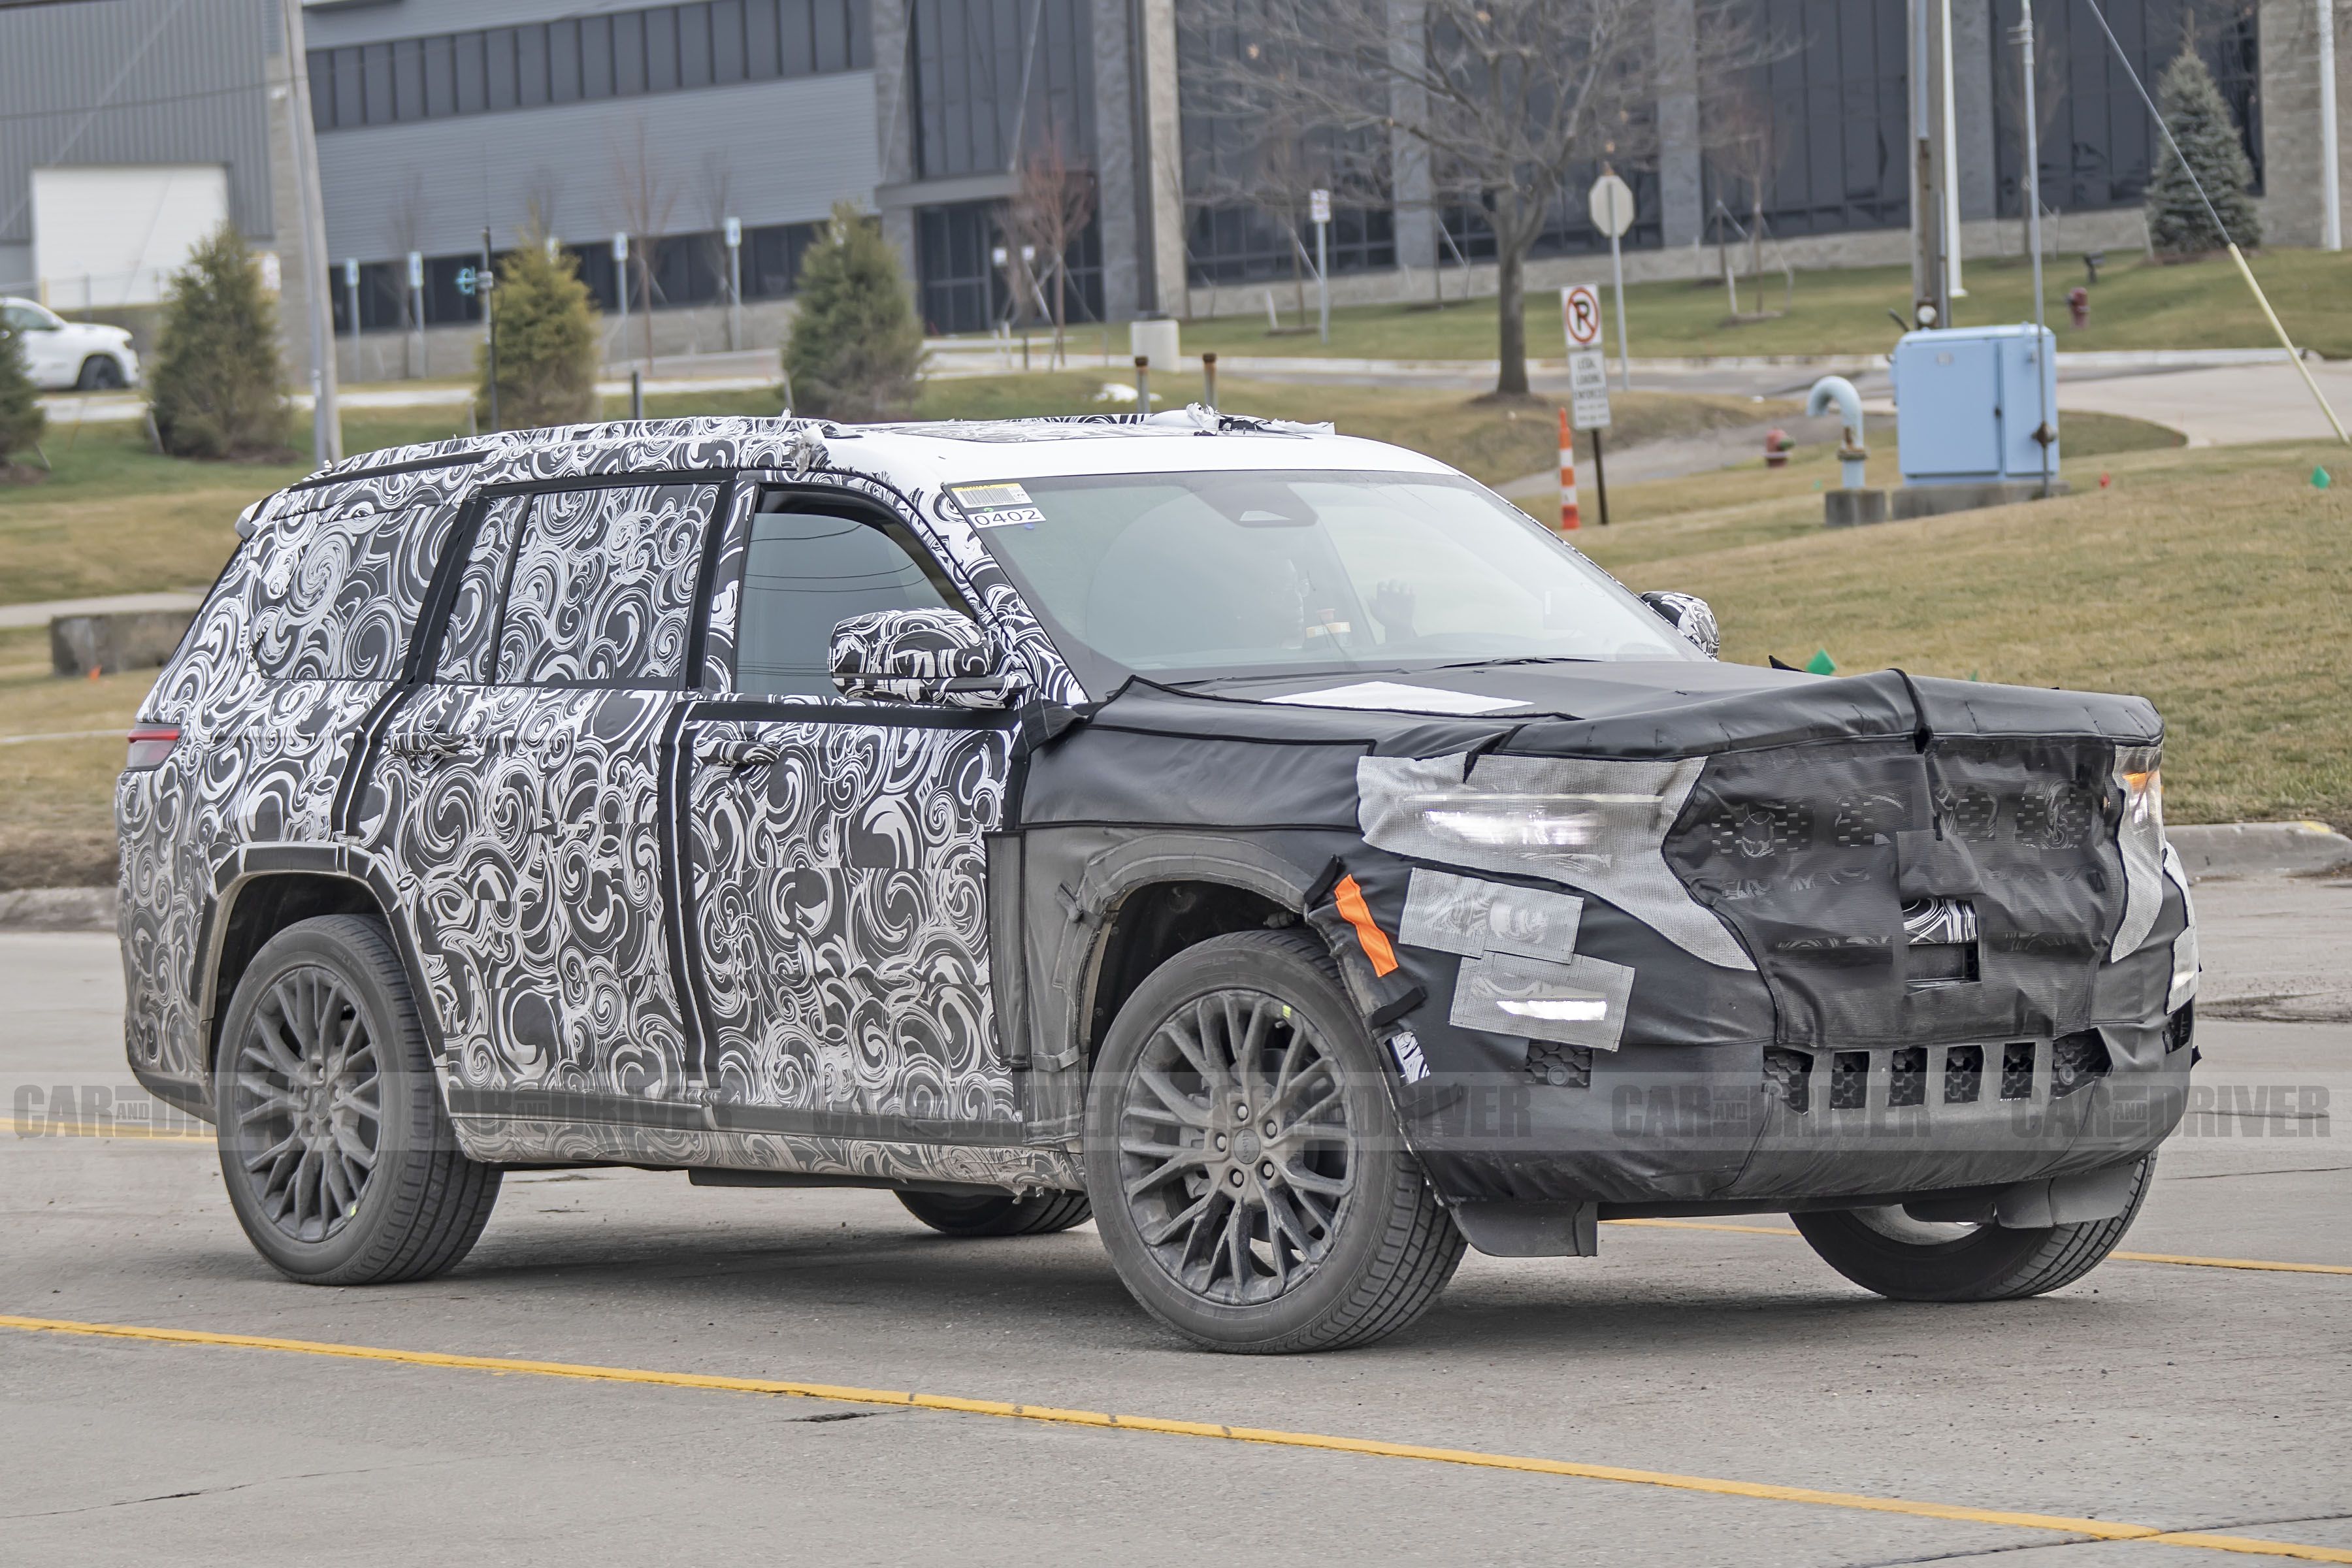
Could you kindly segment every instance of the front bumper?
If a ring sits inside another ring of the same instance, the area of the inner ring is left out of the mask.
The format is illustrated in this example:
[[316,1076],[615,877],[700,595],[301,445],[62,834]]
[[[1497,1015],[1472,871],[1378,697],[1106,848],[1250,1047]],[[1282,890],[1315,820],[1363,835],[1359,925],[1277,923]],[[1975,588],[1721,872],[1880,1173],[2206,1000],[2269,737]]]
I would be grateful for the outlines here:
[[1843,1200],[1999,1186],[2109,1167],[2148,1153],[2176,1127],[2184,1110],[2192,1052],[2185,1016],[2144,1026],[2106,1026],[2055,1039],[1811,1053],[1760,1047],[1631,1047],[1567,1062],[1536,1052],[1528,1070],[1424,1079],[1402,1096],[1408,1142],[1441,1193],[1455,1202],[1596,1203],[1622,1211],[1716,1205],[1725,1212],[1811,1206]]

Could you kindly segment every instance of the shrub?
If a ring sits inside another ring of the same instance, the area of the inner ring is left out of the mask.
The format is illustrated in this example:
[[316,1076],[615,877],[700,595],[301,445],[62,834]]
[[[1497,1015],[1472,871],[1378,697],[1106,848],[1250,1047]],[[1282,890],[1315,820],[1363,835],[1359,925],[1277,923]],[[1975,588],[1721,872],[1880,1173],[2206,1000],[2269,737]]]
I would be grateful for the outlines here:
[[[2162,146],[2146,202],[2151,247],[2161,256],[2187,257],[2221,249],[2232,239],[2247,248],[2261,244],[2261,226],[2249,189],[2253,175],[2238,129],[2206,65],[2193,51],[2185,49],[2164,71],[2158,89],[2161,116],[2183,154],[2176,157],[2169,144]],[[2190,177],[2191,171],[2203,187],[2227,232],[2217,229]]]
[[[520,237],[518,248],[499,260],[491,302],[497,353],[498,422],[506,428],[528,428],[594,419],[599,409],[596,385],[601,334],[597,315],[571,253],[552,247],[536,223]],[[477,348],[477,416],[487,424],[489,414],[488,357],[486,345]]]
[[912,404],[925,351],[919,324],[896,254],[876,222],[845,203],[836,205],[825,231],[803,254],[797,289],[799,306],[782,357],[796,414],[847,421],[871,421],[901,413]]
[[285,393],[275,302],[266,291],[254,257],[232,224],[226,222],[191,252],[187,264],[170,279],[149,382],[151,408],[164,451],[183,457],[226,458],[283,451],[290,412]]
[[0,324],[0,471],[8,468],[10,454],[35,447],[45,430],[46,417],[29,372],[19,334]]

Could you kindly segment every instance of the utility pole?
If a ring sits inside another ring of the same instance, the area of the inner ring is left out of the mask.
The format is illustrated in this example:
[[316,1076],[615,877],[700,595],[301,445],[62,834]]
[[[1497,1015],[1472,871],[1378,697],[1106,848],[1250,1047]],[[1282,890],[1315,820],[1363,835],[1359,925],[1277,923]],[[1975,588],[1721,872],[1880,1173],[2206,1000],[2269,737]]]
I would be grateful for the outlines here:
[[498,394],[497,346],[495,333],[493,292],[495,284],[491,251],[491,230],[487,225],[482,231],[481,261],[477,286],[483,310],[486,338],[488,423],[492,432],[500,429]]
[[302,10],[299,3],[279,4],[286,70],[291,157],[298,194],[301,242],[298,249],[309,331],[310,387],[313,400],[314,458],[320,467],[341,459],[342,453],[331,321],[331,279],[324,231],[322,194],[318,167]]
[[2021,0],[2021,19],[2011,35],[2021,47],[2026,143],[2025,195],[2028,205],[2034,326],[2036,330],[2034,353],[2041,419],[2034,436],[2041,451],[2042,493],[2045,500],[2051,493],[2051,448],[2056,436],[2050,420],[2049,388],[2055,368],[2042,363],[2045,355],[2055,356],[2044,325],[2043,278],[2039,193],[2038,114],[2036,102],[2034,21],[2032,0]]
[[1949,325],[1950,264],[1948,259],[1948,205],[1943,193],[1950,174],[1938,146],[1942,115],[1938,85],[1942,79],[1937,36],[1938,20],[1946,15],[1942,0],[1911,0],[1911,127],[1913,148],[1912,212],[1914,307],[1911,325],[1922,329]]
[[1943,241],[1946,258],[1945,288],[1948,300],[1967,297],[1962,279],[1960,227],[1961,216],[1958,176],[1957,121],[1952,16],[1952,0],[1937,0],[1937,53],[1938,60],[1937,86],[1941,103],[1938,162],[1944,197]]
[[2316,0],[2319,93],[2321,176],[2323,209],[2322,247],[2329,252],[2343,249],[2336,80],[2334,0]]

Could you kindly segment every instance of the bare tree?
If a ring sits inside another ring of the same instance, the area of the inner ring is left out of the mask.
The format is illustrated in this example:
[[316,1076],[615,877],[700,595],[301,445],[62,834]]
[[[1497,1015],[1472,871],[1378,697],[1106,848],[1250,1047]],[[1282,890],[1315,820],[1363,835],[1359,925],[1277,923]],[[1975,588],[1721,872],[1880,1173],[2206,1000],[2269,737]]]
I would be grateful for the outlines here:
[[[1760,284],[1764,211],[1780,161],[1775,107],[1764,86],[1749,69],[1732,69],[1722,72],[1701,99],[1701,138],[1706,160],[1719,180],[1746,199],[1750,277]],[[1727,247],[1724,251],[1724,275],[1733,317],[1738,314],[1736,283]]]
[[[2020,171],[2020,255],[2030,247],[2031,215],[2023,210],[2027,184],[2021,176],[2027,155],[2024,80],[2021,50],[2003,44],[1996,82],[1996,121],[2008,136],[2014,164]],[[2044,28],[2038,31],[2035,40],[2035,136],[2043,151],[2050,149],[2057,117],[2066,100],[2069,68],[2063,45]],[[2192,7],[2183,16],[2184,36],[2193,36],[2195,12]],[[2052,231],[2053,243],[2057,228],[2053,222]]]
[[723,148],[707,152],[700,164],[698,186],[705,229],[702,239],[706,258],[728,307],[728,347],[730,351],[740,346],[734,342],[736,300],[724,229],[728,218],[733,215],[731,159]]
[[[635,123],[633,142],[614,151],[612,197],[622,230],[630,236],[629,274],[634,274],[637,309],[643,323],[644,359],[649,368],[654,356],[654,334],[650,309],[654,295],[654,247],[668,228],[677,193],[666,168],[658,162],[652,150],[643,119]],[[629,289],[630,279],[626,273],[619,282],[624,289]]]
[[1031,138],[1020,159],[1017,192],[1000,212],[1000,227],[1020,244],[1031,247],[1051,289],[1049,310],[1054,328],[1054,361],[1063,363],[1067,314],[1068,256],[1094,216],[1097,190],[1092,169],[1071,162],[1057,128],[1049,128]]
[[[412,353],[415,330],[423,326],[423,300],[418,290],[410,281],[406,258],[418,250],[425,216],[425,203],[421,174],[413,173],[386,210],[383,232],[390,249],[398,259],[394,273],[402,329],[404,360]],[[425,365],[413,363],[406,372],[412,377],[425,374]]]
[[[1548,226],[1570,175],[1607,156],[1635,166],[1649,153],[1659,68],[1654,0],[1215,0],[1229,6],[1249,43],[1228,74],[1274,76],[1312,121],[1339,133],[1392,130],[1426,147],[1442,183],[1476,188],[1496,243],[1499,306],[1497,395],[1524,396],[1528,391],[1524,275],[1528,257]],[[1709,63],[1740,53],[1740,28],[1719,26],[1701,30],[1697,48]]]

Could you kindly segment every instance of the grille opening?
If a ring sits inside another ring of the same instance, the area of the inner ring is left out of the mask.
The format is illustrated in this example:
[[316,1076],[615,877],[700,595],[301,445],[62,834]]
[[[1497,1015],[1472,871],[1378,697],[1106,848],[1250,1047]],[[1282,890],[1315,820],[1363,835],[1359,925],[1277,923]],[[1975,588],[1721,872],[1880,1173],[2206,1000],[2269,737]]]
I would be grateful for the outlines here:
[[1832,1057],[1829,1103],[1832,1110],[1857,1110],[1865,1107],[1870,1060],[1868,1052],[1836,1052]]
[[2030,1042],[2012,1042],[2003,1047],[1999,1093],[2001,1100],[2023,1100],[2032,1099],[2034,1068],[2035,1046]]
[[1892,1108],[1919,1106],[1925,1104],[1927,1085],[1927,1054],[1924,1047],[1909,1047],[1895,1051],[1891,1056],[1888,1105]]
[[1913,986],[1976,982],[1979,977],[1977,944],[1973,942],[1912,945],[1906,949],[1906,982]]
[[1558,1088],[1589,1088],[1591,1081],[1591,1048],[1545,1041],[1529,1041],[1527,1066],[1529,1076],[1537,1083]]
[[1976,1103],[1981,1094],[1984,1057],[1983,1047],[1971,1045],[1951,1047],[1946,1052],[1944,1101],[1948,1104]]
[[1783,1100],[1794,1113],[1802,1114],[1810,1110],[1810,1077],[1813,1059],[1809,1054],[1781,1047],[1767,1047],[1763,1054],[1764,1084],[1767,1093]]
[[2103,1037],[2095,1029],[2062,1037],[2053,1046],[2052,1089],[2053,1098],[2066,1096],[2110,1072],[2113,1064]]

